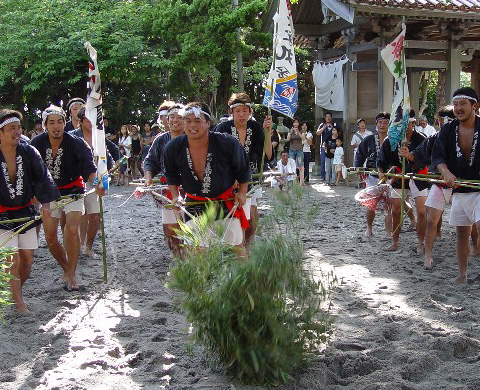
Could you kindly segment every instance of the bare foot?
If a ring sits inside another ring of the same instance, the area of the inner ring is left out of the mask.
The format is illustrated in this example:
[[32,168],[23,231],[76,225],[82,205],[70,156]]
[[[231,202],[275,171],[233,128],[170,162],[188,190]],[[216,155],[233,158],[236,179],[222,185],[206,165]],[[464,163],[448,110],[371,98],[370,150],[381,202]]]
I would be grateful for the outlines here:
[[79,289],[78,283],[77,282],[75,278],[72,278],[67,281],[66,282],[64,288],[67,291],[78,291]]
[[434,257],[425,255],[425,259],[424,266],[425,269],[429,270],[433,268],[433,258]]
[[30,313],[30,311],[28,309],[26,304],[22,301],[23,302],[16,303],[16,309],[19,314],[24,315]]
[[476,257],[480,255],[480,248],[476,247],[472,247],[472,248],[471,252],[473,257]]
[[97,256],[93,251],[91,248],[85,248],[84,254],[89,257],[92,258],[97,258]]
[[385,238],[391,238],[392,236],[392,232],[386,231],[385,234]]
[[424,253],[424,249],[422,245],[419,245],[416,250],[416,254],[419,256],[423,255]]
[[391,246],[386,248],[386,251],[390,251],[392,252],[398,250],[398,243],[393,243]]
[[467,276],[465,275],[460,275],[456,277],[453,281],[454,283],[459,284],[465,284],[467,281]]
[[372,229],[371,227],[367,227],[366,231],[365,232],[365,237],[370,239],[371,238],[373,237]]

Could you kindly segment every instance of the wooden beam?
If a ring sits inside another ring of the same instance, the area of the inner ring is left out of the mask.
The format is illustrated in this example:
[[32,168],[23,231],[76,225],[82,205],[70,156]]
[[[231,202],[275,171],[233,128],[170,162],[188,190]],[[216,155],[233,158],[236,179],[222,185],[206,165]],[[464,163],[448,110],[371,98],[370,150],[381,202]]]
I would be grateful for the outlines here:
[[353,27],[354,25],[342,19],[338,19],[333,21],[326,24],[294,24],[295,34],[306,36],[320,36],[327,35],[332,33],[339,32],[345,29]]
[[377,49],[378,47],[378,45],[372,42],[367,42],[369,43],[364,43],[355,45],[351,47],[350,51],[352,52],[350,53],[356,53],[364,51],[373,50]]
[[347,54],[346,53],[345,49],[341,48],[342,49],[330,49],[322,50],[322,55],[323,61],[328,61],[329,59],[339,57],[345,54]]
[[353,65],[353,70],[356,71],[378,70],[378,61],[365,61],[363,62],[354,62]]
[[404,43],[404,47],[410,49],[425,49],[446,50],[450,47],[447,41],[443,42],[444,41],[425,41],[409,40],[405,40]]
[[448,69],[448,61],[425,60],[420,60],[408,59],[406,61],[406,67],[414,68],[433,69]]

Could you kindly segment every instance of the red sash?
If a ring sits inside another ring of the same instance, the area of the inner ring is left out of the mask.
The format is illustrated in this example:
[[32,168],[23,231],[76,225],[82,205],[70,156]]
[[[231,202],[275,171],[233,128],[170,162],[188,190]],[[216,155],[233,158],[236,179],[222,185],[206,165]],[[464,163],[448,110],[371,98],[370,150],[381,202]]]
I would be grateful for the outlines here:
[[[167,198],[171,200],[173,199],[173,197],[171,191],[168,189],[162,191]],[[163,184],[167,184],[167,179],[163,176],[160,177],[160,182]]]
[[[188,193],[186,194],[189,198],[200,201],[217,200],[223,200],[228,210],[232,210],[235,204],[233,200],[226,200],[235,197],[235,195],[233,192],[233,186],[223,193],[218,196],[213,198],[209,198],[193,195]],[[233,214],[233,217],[240,219],[241,226],[244,230],[250,227],[250,225],[246,217],[243,207],[238,207]]]
[[84,188],[84,182],[82,176],[79,176],[73,181],[63,186],[57,186],[58,189],[67,189],[75,187],[80,187]]
[[18,206],[13,206],[11,207],[0,205],[0,213],[2,213],[6,211],[15,210],[17,210],[28,207],[31,205],[32,205],[32,201],[29,201],[26,205]]

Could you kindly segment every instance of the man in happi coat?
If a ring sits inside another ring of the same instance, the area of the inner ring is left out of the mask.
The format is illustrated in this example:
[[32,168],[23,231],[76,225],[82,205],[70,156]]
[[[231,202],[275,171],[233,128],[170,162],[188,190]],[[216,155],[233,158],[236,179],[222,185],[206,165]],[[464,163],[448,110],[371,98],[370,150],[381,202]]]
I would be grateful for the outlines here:
[[[96,167],[94,163],[92,151],[86,142],[80,138],[65,132],[65,112],[60,107],[50,106],[42,112],[42,123],[47,132],[33,138],[31,143],[40,153],[62,196],[78,195],[78,199],[52,212],[51,216],[44,218],[44,229],[47,245],[54,258],[58,261],[64,272],[65,289],[69,291],[78,290],[78,284],[75,276],[80,248],[80,240],[79,229],[81,218],[85,211],[83,197],[85,190],[85,181],[96,184],[95,190],[99,195],[103,195],[105,191],[98,187],[96,177]],[[58,240],[57,231],[62,210],[66,213],[66,224],[63,231],[64,245],[60,244]],[[52,209],[58,203],[52,202]]]
[[[271,116],[266,117],[262,125],[252,118],[251,98],[245,93],[236,93],[231,96],[228,103],[233,119],[221,123],[216,126],[215,131],[221,133],[226,133],[234,136],[244,148],[248,158],[252,174],[259,173],[261,170],[262,157],[265,149],[265,162],[272,161],[274,156],[271,141],[271,133],[273,124]],[[262,189],[260,188],[255,191],[247,202],[245,211],[249,220],[250,226],[245,232],[245,241],[247,248],[254,236],[259,216],[257,206],[259,199],[262,195]],[[268,134],[265,140],[265,130]],[[247,206],[250,202],[250,207]]]
[[[360,142],[355,155],[354,166],[358,168],[364,167],[368,169],[376,169],[377,165],[377,159],[380,152],[380,148],[387,136],[390,114],[385,112],[380,112],[375,116],[376,124],[376,132],[370,135],[368,135]],[[375,214],[375,210],[366,209],[366,217],[367,227],[365,233],[366,238],[371,238],[373,234],[372,231]],[[366,187],[371,187],[376,185],[379,180],[378,176],[369,173],[366,180]],[[391,232],[391,227],[387,220],[390,216],[386,212],[385,219],[385,224],[387,232]]]
[[[14,247],[18,249],[11,260],[10,272],[15,278],[10,283],[13,300],[19,313],[28,313],[28,309],[22,295],[22,287],[30,274],[34,251],[38,246],[37,234],[34,228],[40,221],[31,224],[18,234],[13,234],[29,221],[6,223],[1,223],[4,221],[28,217],[33,218],[39,213],[32,203],[35,197],[41,204],[41,213],[44,218],[50,216],[50,203],[60,196],[55,184],[40,155],[34,147],[24,143],[20,143],[22,114],[18,111],[3,109],[0,112],[0,163],[2,169],[0,175],[0,242],[5,243],[2,247]],[[10,236],[11,240],[5,242]]]
[[[428,193],[428,183],[415,180],[405,180],[405,185],[407,189],[405,193],[414,199],[417,212],[417,226],[416,226],[418,241],[417,254],[423,254],[423,250],[426,221],[426,214],[425,203]],[[398,248],[401,228],[400,223],[402,219],[401,212],[401,203],[403,200],[401,196],[402,179],[392,179],[391,182],[393,188],[392,195],[393,200],[392,213],[392,245],[385,249],[388,251],[396,251]],[[378,170],[381,177],[391,166],[395,167],[395,173],[402,173],[402,158],[399,154],[399,149],[398,147],[393,150],[388,136],[381,147],[377,163]],[[406,146],[412,150],[419,146],[425,140],[425,136],[417,132],[414,125],[415,121],[415,112],[411,110],[406,132]],[[428,173],[427,167],[422,167],[422,169],[414,169],[407,160],[406,162],[405,173]]]
[[[85,254],[90,257],[95,257],[92,247],[97,233],[100,227],[100,206],[98,194],[95,192],[91,192],[84,196],[84,203],[85,213],[82,217],[80,228],[80,245]],[[84,104],[77,113],[79,128],[72,131],[69,133],[85,140],[93,152],[93,144],[92,123],[86,116],[86,107]],[[114,166],[114,159],[107,147],[107,168],[110,169]],[[94,188],[88,181],[85,183],[87,192]],[[110,141],[105,140],[106,144],[110,142],[118,151],[118,147]]]
[[[161,175],[161,182],[166,184],[164,161],[164,152],[166,144],[172,139],[182,135],[184,132],[184,123],[182,115],[183,105],[179,104],[175,104],[167,110],[167,121],[169,131],[163,133],[156,137],[150,148],[148,153],[144,161],[145,181],[145,186],[151,186],[153,183],[153,178],[159,174]],[[175,229],[179,229],[177,218],[181,216],[180,212],[172,209],[162,208],[162,221],[164,236],[168,246],[173,253],[178,255],[180,252],[180,241],[176,236]],[[167,197],[171,198],[171,191],[163,191]]]
[[[427,217],[425,233],[425,261],[424,265],[426,269],[432,268],[433,262],[433,245],[436,237],[441,235],[441,221],[443,212],[446,206],[450,203],[452,192],[452,188],[439,184],[432,184],[429,190],[425,205],[427,213]],[[399,147],[399,155],[405,157],[409,162],[413,169],[420,169],[426,166],[430,166],[433,148],[438,136],[438,132],[428,137],[415,149],[410,152],[407,146]],[[444,122],[449,123],[455,119],[452,106],[451,108],[442,108],[438,113],[442,126]]]
[[186,208],[189,213],[194,214],[204,211],[208,200],[217,201],[226,215],[237,204],[232,218],[228,220],[216,221],[216,224],[223,224],[227,228],[223,239],[231,245],[242,246],[244,239],[244,231],[249,225],[243,207],[246,202],[246,195],[249,182],[251,178],[251,170],[245,150],[235,137],[228,134],[209,132],[212,121],[211,114],[208,108],[204,103],[193,102],[188,104],[183,112],[185,134],[172,140],[166,145],[164,155],[165,172],[168,184],[172,193],[173,203],[178,201],[180,184],[186,193],[186,202],[206,202],[199,206],[191,206]]
[[438,170],[449,187],[453,187],[453,197],[449,223],[456,227],[456,241],[459,275],[453,280],[457,283],[466,283],[467,279],[468,258],[470,251],[469,239],[472,227],[475,223],[479,232],[480,222],[480,191],[474,188],[456,187],[454,181],[458,179],[471,180],[480,180],[480,144],[479,140],[480,126],[480,117],[476,114],[478,107],[478,95],[476,91],[468,87],[455,90],[453,97],[454,114],[456,119],[442,127],[433,148],[432,155],[432,166]]

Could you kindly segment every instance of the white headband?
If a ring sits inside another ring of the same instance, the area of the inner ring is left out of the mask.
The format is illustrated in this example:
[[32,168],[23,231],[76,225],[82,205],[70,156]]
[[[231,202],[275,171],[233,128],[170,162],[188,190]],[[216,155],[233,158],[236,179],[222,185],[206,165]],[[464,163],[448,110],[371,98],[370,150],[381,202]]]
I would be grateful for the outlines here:
[[168,114],[168,110],[160,110],[159,112],[159,116],[167,116]]
[[409,121],[410,122],[415,122],[416,120],[416,118],[412,117],[414,118],[409,118],[408,122]]
[[251,103],[236,103],[229,106],[230,109],[234,109],[235,107],[242,106],[244,105],[250,107],[251,109]]
[[48,107],[42,112],[42,124],[44,129],[46,130],[46,122],[48,118],[48,116],[53,115],[59,115],[63,117],[64,121],[66,120],[66,116],[65,112],[62,108],[52,105]]
[[192,114],[194,114],[196,118],[200,118],[200,114],[204,114],[207,118],[211,119],[211,115],[201,109],[200,107],[193,106],[182,110],[181,114],[184,118],[189,115]]
[[175,107],[168,110],[168,115],[175,114],[183,115],[182,114],[183,106],[183,104],[181,108]]
[[465,99],[472,100],[476,103],[477,103],[477,99],[473,97],[466,95],[457,95],[453,97],[452,100],[459,99]]
[[8,124],[17,122],[20,123],[20,119],[16,117],[11,117],[7,119],[0,123],[0,128],[2,128]]

